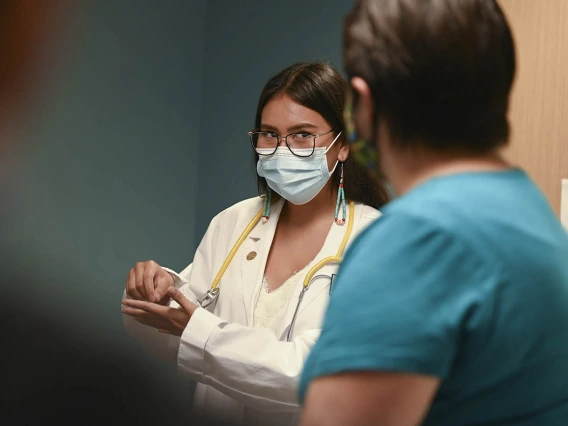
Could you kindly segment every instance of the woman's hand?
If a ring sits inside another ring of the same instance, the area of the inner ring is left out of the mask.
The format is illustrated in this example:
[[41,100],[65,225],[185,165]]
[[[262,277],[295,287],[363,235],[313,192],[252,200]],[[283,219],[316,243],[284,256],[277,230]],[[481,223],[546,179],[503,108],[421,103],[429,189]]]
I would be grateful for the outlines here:
[[154,261],[150,260],[145,262],[138,262],[130,271],[126,283],[126,291],[127,295],[134,299],[159,303],[165,306],[170,299],[165,294],[169,287],[174,284],[174,278],[159,265]]
[[156,329],[160,332],[178,336],[181,336],[187,325],[197,306],[184,297],[180,290],[174,287],[171,287],[167,290],[166,295],[176,301],[181,306],[178,308],[173,308],[159,304],[141,300],[126,299],[122,301],[123,307],[122,312],[143,324]]

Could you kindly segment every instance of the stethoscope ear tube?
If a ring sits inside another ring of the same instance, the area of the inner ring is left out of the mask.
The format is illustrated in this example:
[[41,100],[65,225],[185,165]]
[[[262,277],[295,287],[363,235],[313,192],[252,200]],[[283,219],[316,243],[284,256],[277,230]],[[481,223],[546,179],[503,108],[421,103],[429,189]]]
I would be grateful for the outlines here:
[[299,309],[305,293],[313,281],[317,279],[324,278],[332,278],[329,276],[324,274],[320,274],[313,277],[309,282],[307,286],[303,286],[302,290],[300,293],[295,311],[294,312],[291,323],[288,330],[286,340],[287,342],[291,341],[291,337],[293,329]]
[[293,328],[295,324],[296,319],[299,309],[302,300],[306,291],[309,286],[308,284],[308,286],[304,286],[301,291],[299,296],[296,308],[293,315],[292,320],[287,333],[286,341],[289,342],[291,341],[291,336]]

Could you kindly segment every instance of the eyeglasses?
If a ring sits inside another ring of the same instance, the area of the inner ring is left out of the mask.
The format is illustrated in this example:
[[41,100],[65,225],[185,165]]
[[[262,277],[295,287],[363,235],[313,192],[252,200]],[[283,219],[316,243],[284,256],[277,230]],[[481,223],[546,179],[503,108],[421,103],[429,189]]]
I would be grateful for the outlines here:
[[[293,133],[283,137],[287,147],[295,156],[302,157],[310,157],[314,153],[317,138],[333,132],[334,128],[324,133],[318,134],[310,134],[306,132]],[[271,131],[250,131],[248,134],[253,148],[259,156],[264,156],[273,155],[280,144],[281,137],[276,133]]]

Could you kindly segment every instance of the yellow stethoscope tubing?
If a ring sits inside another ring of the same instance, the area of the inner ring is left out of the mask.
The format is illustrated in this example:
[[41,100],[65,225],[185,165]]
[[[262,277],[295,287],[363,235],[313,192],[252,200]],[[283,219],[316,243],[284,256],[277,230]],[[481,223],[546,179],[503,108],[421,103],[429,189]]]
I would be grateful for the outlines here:
[[326,265],[330,263],[334,263],[341,264],[343,254],[348,241],[352,232],[353,225],[354,209],[354,203],[352,200],[349,204],[349,219],[347,222],[347,229],[344,235],[343,239],[337,252],[335,256],[330,256],[325,258],[318,262],[315,266],[310,269],[306,275],[303,283],[303,287],[306,288],[308,287],[311,280],[314,276],[317,271],[318,271]]
[[263,209],[260,209],[258,212],[244,230],[232,248],[213,281],[211,285],[211,290],[217,289],[218,285],[226,270],[230,264],[239,248],[250,233],[259,222],[263,215]]
[[[219,290],[219,283],[231,262],[242,244],[263,216],[263,209],[260,209],[240,235],[220,268],[211,285],[211,287],[202,301],[203,302],[208,298],[215,298]],[[311,280],[314,276],[316,272],[329,263],[335,263],[340,264],[342,260],[342,256],[352,231],[353,226],[354,208],[354,202],[350,200],[349,207],[349,218],[347,221],[347,229],[339,248],[335,256],[330,256],[325,258],[320,261],[313,267],[308,272],[303,282],[304,291],[309,285]]]

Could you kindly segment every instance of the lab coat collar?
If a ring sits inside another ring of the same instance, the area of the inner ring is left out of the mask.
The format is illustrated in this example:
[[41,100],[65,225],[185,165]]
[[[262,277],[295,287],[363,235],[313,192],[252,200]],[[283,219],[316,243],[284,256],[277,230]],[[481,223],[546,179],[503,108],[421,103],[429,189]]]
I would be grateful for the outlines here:
[[267,222],[260,221],[253,229],[250,233],[248,239],[243,246],[240,256],[242,280],[242,292],[248,326],[251,326],[253,317],[254,310],[262,283],[268,256],[275,233],[279,217],[285,201],[284,199],[280,199],[271,206],[271,215]]

